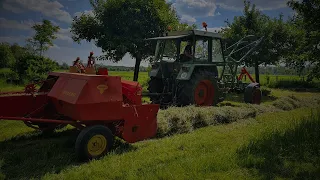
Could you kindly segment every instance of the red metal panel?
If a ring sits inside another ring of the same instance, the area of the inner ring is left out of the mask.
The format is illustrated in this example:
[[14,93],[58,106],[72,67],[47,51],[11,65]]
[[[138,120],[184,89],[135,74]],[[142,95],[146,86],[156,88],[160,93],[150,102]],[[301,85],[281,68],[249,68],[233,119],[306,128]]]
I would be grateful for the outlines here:
[[2,118],[1,116],[18,116],[22,117],[36,110],[46,104],[48,100],[47,95],[42,93],[35,96],[34,96],[27,94],[12,95],[2,96],[0,98],[0,119]]
[[86,86],[81,93],[81,95],[78,99],[77,104],[78,104],[99,103],[104,102],[112,104],[112,103],[117,102],[121,102],[123,101],[122,94],[121,82],[121,78],[116,76],[101,76],[99,77],[93,77],[89,80],[87,82]]
[[126,97],[129,102],[126,102],[132,105],[141,105],[142,103],[142,95],[141,97],[142,88],[138,82],[129,81],[125,80],[121,80],[122,84],[122,92],[125,97]]
[[130,143],[132,143],[146,139],[151,138],[155,136],[157,132],[157,114],[159,109],[159,105],[157,104],[146,104],[142,105],[135,106],[129,106],[124,108],[124,121],[125,119],[124,126],[122,136],[122,138],[126,141]]
[[64,101],[72,104],[76,104],[81,92],[85,85],[86,85],[87,81],[82,79],[73,79],[66,77],[60,77],[57,81],[48,95],[50,97]]
[[49,95],[51,97],[54,104],[58,112],[67,116],[75,120],[87,121],[90,120],[119,120],[123,119],[122,106],[122,100],[123,102],[122,93],[121,78],[116,76],[92,75],[75,74],[55,73],[56,76],[60,76],[59,80],[57,81]]

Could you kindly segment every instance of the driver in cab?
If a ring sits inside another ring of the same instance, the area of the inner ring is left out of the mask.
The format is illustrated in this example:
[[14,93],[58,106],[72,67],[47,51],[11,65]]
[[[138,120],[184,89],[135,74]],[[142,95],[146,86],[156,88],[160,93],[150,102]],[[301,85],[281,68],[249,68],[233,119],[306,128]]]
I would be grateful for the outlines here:
[[184,61],[188,61],[192,59],[193,55],[192,50],[192,42],[193,41],[189,40],[186,47],[185,47],[182,60]]

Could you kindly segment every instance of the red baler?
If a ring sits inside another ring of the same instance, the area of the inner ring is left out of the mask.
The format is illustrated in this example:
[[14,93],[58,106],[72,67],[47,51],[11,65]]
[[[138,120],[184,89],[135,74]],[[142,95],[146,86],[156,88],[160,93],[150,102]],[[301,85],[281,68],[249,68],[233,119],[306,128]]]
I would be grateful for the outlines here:
[[[34,84],[28,85],[24,92],[4,93],[0,94],[0,120],[21,120],[28,126],[45,131],[49,131],[65,125],[69,124],[81,130],[76,142],[76,151],[79,157],[83,159],[88,159],[99,158],[109,151],[113,144],[114,136],[118,136],[128,142],[132,143],[154,137],[157,131],[157,114],[160,106],[156,104],[142,104],[141,86],[136,82],[121,80],[121,77],[107,75],[107,70],[100,69],[97,74],[68,73],[60,72],[51,72],[46,80],[42,82],[39,90],[35,91]],[[97,75],[100,72],[106,72],[105,74]]]

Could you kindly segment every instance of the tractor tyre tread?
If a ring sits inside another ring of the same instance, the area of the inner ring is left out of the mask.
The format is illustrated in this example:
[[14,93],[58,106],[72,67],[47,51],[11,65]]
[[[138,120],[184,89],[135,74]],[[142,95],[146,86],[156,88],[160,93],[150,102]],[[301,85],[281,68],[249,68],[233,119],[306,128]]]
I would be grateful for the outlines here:
[[210,80],[212,83],[214,87],[214,97],[212,105],[213,106],[219,103],[219,90],[216,78],[214,78],[214,76],[211,72],[204,70],[197,70],[199,71],[194,71],[189,81],[182,81],[180,86],[181,86],[180,92],[178,95],[178,104],[184,106],[190,105],[194,105],[194,92],[198,84],[201,80]]

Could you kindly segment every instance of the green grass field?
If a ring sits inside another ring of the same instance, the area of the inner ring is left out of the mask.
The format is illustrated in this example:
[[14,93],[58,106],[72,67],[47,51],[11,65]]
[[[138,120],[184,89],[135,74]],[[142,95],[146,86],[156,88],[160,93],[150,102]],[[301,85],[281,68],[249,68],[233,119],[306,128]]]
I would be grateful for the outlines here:
[[[193,106],[181,108],[172,107],[166,110],[160,110],[158,114],[158,133],[155,139],[129,144],[117,138],[114,148],[111,153],[101,159],[86,163],[77,162],[74,152],[74,145],[78,132],[72,128],[68,127],[57,132],[50,136],[46,136],[26,126],[20,121],[0,121],[0,179],[113,179],[315,179],[320,177],[319,139],[320,119],[320,93],[310,92],[297,92],[271,88],[271,94],[264,96],[262,105],[247,105],[242,102],[243,96],[236,94],[229,94],[226,100],[218,105],[221,107],[210,107],[202,108]],[[1,91],[20,90],[24,87],[7,85],[4,81],[0,81]],[[111,75],[118,75],[131,81],[133,72],[110,72]],[[139,82],[145,87],[148,78],[146,73],[139,73]],[[299,78],[283,76],[290,80]]]

